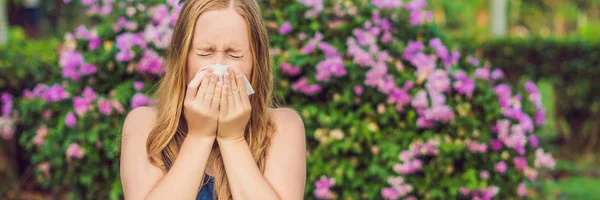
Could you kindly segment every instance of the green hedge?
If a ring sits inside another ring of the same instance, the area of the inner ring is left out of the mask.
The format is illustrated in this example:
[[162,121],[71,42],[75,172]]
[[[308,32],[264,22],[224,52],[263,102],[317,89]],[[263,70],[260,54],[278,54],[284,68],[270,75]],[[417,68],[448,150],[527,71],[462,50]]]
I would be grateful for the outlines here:
[[503,68],[512,83],[518,82],[518,77],[527,77],[534,80],[546,80],[552,82],[556,96],[555,101],[558,105],[554,114],[559,120],[563,119],[567,122],[574,137],[580,140],[584,140],[592,134],[600,135],[599,129],[584,129],[587,123],[597,124],[600,117],[600,85],[598,81],[600,77],[600,42],[596,42],[577,38],[535,38],[512,38],[498,39],[484,43],[481,47],[482,56],[489,60],[492,65]]

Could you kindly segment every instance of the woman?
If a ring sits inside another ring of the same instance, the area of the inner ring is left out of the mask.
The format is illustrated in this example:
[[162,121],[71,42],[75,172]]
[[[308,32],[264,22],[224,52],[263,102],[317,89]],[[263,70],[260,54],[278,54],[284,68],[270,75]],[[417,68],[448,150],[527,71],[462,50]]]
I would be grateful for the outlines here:
[[[303,122],[295,111],[285,108],[271,109],[272,78],[269,56],[268,37],[256,2],[248,0],[186,0],[177,21],[167,56],[167,72],[160,82],[155,96],[157,103],[155,107],[139,107],[129,113],[123,125],[121,163],[121,178],[125,199],[302,199],[305,185],[306,152]],[[199,69],[210,64],[224,64],[232,66],[220,81],[212,69],[204,70]],[[248,78],[255,93],[248,96],[244,82],[244,76]]]

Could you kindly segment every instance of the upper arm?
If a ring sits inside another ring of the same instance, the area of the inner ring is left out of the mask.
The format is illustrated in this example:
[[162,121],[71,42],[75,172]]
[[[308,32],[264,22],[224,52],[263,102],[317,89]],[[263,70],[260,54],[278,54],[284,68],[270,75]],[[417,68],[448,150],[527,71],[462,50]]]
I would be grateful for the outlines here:
[[304,126],[302,120],[296,111],[288,108],[277,109],[271,114],[277,128],[267,155],[265,171],[265,177],[271,185],[275,189],[282,199],[303,199],[306,179],[306,140]]
[[120,171],[121,181],[123,188],[125,199],[144,199],[151,189],[160,179],[164,174],[161,169],[153,165],[149,162],[146,150],[146,140],[155,123],[156,114],[153,108],[147,107],[138,107],[128,113],[124,123],[122,131],[121,150]]

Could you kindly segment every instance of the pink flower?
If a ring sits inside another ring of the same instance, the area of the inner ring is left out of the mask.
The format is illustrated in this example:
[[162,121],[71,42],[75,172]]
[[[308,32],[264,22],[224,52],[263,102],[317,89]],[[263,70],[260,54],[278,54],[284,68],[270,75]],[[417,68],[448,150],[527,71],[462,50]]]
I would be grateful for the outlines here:
[[448,91],[450,87],[450,80],[446,72],[438,69],[428,76],[427,81],[426,88],[427,88],[429,92],[440,93],[442,93]]
[[520,183],[518,186],[517,190],[517,194],[522,197],[527,195],[527,189],[525,184],[524,183]]
[[314,193],[315,197],[316,197],[320,199],[330,199],[332,196],[332,192],[331,194],[330,188],[335,184],[335,180],[332,178],[328,178],[324,176],[323,175],[320,179],[315,182],[316,189],[315,189]]
[[423,109],[428,107],[429,106],[429,102],[427,98],[427,94],[425,90],[422,90],[418,92],[417,93],[414,97],[411,102],[411,104],[413,107],[418,109],[421,108]]
[[513,159],[513,162],[517,170],[525,169],[527,166],[527,162],[526,158],[522,157],[517,157]]
[[403,5],[402,1],[392,0],[371,0],[371,4],[372,4],[376,7],[382,9],[390,9],[399,8]]
[[101,113],[105,115],[110,115],[112,112],[112,105],[110,101],[105,99],[99,99],[97,105],[98,103],[98,108]]
[[555,161],[552,156],[551,154],[545,153],[543,149],[542,150],[541,148],[536,150],[535,155],[534,165],[536,168],[545,167],[546,167],[550,169],[554,169],[555,165]]
[[487,171],[481,171],[480,174],[480,178],[484,180],[487,180],[489,177],[489,172]]
[[290,75],[291,76],[296,76],[300,74],[301,72],[301,71],[300,67],[296,66],[292,66],[291,64],[287,63],[282,63],[280,66],[281,71],[282,71]]
[[398,199],[400,196],[397,191],[394,188],[390,187],[386,187],[388,188],[384,188],[381,190],[381,194],[384,199],[388,199],[393,200]]
[[143,55],[143,56],[140,60],[137,68],[139,72],[145,73],[149,73],[157,75],[162,75],[165,71],[165,69],[163,64],[165,60],[161,57],[155,52],[151,50],[146,50]]
[[131,101],[131,105],[132,109],[135,108],[142,106],[148,105],[150,103],[150,99],[145,95],[140,93],[138,93],[134,95]]
[[52,116],[52,111],[47,109],[48,110],[43,111],[42,115],[45,120],[49,120]]
[[499,68],[498,68],[494,70],[493,70],[491,74],[491,78],[494,80],[498,80],[503,78],[504,76],[504,75],[503,71]]
[[84,157],[84,152],[77,143],[71,143],[66,151],[66,155],[68,158],[72,158],[81,159]]
[[361,96],[363,92],[363,88],[360,86],[356,86],[353,88],[355,93],[357,96]]
[[134,85],[134,89],[137,91],[141,91],[144,87],[144,82],[140,81],[135,81],[133,85]]
[[9,116],[12,111],[13,107],[13,96],[8,93],[2,93],[1,97],[0,98],[0,102],[3,104],[0,104],[1,105],[2,105],[0,114],[1,114],[0,116],[7,117]]
[[487,151],[487,145],[474,141],[468,140],[470,141],[467,141],[468,148],[470,152],[475,153],[486,153]]
[[458,71],[454,73],[454,77],[456,80],[453,84],[454,89],[460,94],[471,96],[475,88],[475,84],[474,80],[473,80],[467,76],[465,72],[461,71]]
[[460,187],[459,190],[459,191],[461,194],[466,196],[469,195],[470,191],[469,189],[464,187]]
[[66,116],[65,120],[65,124],[69,127],[74,127],[76,125],[77,121],[77,119],[74,113],[73,112],[69,112]]
[[489,68],[477,68],[475,71],[475,77],[481,79],[485,80],[489,80],[490,75]]
[[290,32],[292,31],[292,27],[290,22],[288,21],[285,22],[285,23],[280,26],[279,30],[279,34],[284,35],[285,35]]
[[12,124],[6,124],[2,127],[2,136],[5,140],[9,140],[13,138],[14,134],[14,131],[12,127]]
[[524,173],[525,177],[526,177],[531,181],[535,181],[535,180],[537,177],[537,170],[534,169],[529,167],[527,167],[524,169]]
[[507,166],[505,162],[503,161],[498,162],[496,165],[495,163],[495,168],[494,168],[496,172],[498,172],[502,174],[504,174],[507,168]]

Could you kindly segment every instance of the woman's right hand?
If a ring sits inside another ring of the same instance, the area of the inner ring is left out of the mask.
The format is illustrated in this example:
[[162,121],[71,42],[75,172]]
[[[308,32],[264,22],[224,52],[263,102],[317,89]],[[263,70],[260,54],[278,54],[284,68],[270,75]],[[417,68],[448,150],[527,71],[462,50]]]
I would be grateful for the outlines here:
[[220,103],[222,82],[218,82],[218,77],[211,68],[207,70],[199,71],[190,82],[185,95],[184,104],[184,114],[188,128],[188,136],[193,136],[199,138],[209,138],[214,139],[216,135],[219,105]]

